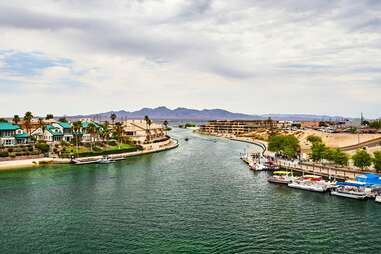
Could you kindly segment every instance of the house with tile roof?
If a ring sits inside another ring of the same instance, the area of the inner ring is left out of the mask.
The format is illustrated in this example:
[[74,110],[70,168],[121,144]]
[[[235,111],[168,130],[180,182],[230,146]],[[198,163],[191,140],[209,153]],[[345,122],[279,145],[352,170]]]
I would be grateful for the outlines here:
[[59,142],[63,141],[63,138],[64,134],[61,128],[55,127],[57,126],[51,125],[50,124],[44,127],[45,128],[39,127],[30,134],[38,140],[49,142]]
[[29,140],[29,135],[21,129],[19,125],[14,124],[6,122],[0,122],[0,146],[10,146],[20,144],[26,144]]
[[82,138],[82,142],[85,142],[98,141],[99,137],[99,135],[97,135],[93,136],[89,133],[88,128],[91,124],[93,124],[97,130],[98,133],[103,130],[103,127],[99,124],[93,121],[83,121],[82,124],[81,132]]
[[165,132],[163,128],[160,124],[154,123],[152,123],[149,127],[147,124],[145,120],[136,120],[130,119],[132,120],[127,120],[122,122],[124,131],[126,136],[130,138],[135,144],[144,144],[148,143],[161,141],[167,139]]
[[73,138],[72,127],[70,123],[66,122],[56,122],[58,123],[53,123],[52,126],[56,128],[60,129],[60,130],[63,134],[62,140],[67,142],[71,142]]

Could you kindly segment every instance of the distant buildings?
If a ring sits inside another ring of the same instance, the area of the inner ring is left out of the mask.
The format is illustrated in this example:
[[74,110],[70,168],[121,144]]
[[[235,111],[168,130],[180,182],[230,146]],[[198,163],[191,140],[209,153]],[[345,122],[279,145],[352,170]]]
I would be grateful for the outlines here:
[[201,125],[199,131],[200,133],[211,134],[228,134],[239,135],[248,133],[254,131],[259,128],[274,128],[278,126],[278,121],[274,121],[270,119],[268,120],[216,120],[210,121],[205,125]]

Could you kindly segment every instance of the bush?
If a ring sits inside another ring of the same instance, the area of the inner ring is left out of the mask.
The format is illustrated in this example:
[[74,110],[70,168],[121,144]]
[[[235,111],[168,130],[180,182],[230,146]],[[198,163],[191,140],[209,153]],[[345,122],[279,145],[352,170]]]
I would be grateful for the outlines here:
[[13,148],[8,148],[8,152],[13,152]]
[[0,152],[0,157],[8,157],[9,155],[9,153],[5,151],[1,151],[3,152]]
[[31,152],[35,149],[31,146],[31,147],[28,148],[28,151]]
[[38,143],[37,145],[36,143],[36,148],[40,150],[42,153],[46,153],[49,152],[50,147],[49,146],[48,144],[44,143]]

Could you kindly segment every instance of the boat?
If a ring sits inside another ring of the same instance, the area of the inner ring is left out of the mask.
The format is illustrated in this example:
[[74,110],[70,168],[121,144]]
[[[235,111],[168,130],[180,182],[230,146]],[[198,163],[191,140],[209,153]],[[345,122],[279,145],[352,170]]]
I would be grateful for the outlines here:
[[101,164],[109,164],[115,162],[115,161],[110,158],[111,157],[106,156],[104,157],[103,158],[96,161],[96,163]]
[[190,139],[187,137],[183,140],[188,141]]
[[381,195],[377,195],[375,198],[375,201],[379,203],[381,203]]
[[311,191],[320,192],[326,192],[330,187],[329,183],[323,180],[320,176],[312,175],[307,175],[298,179],[294,179],[289,183],[288,184],[289,187],[294,188]]
[[249,164],[250,169],[254,170],[255,171],[259,171],[266,170],[267,168],[266,166],[260,163],[253,162]]
[[355,199],[363,199],[367,198],[368,194],[366,191],[364,183],[352,181],[348,181],[344,182],[337,182],[335,187],[331,190],[331,195]]
[[290,172],[286,171],[274,171],[272,176],[268,177],[268,182],[272,183],[287,184],[291,182],[292,181],[292,177],[290,176]]

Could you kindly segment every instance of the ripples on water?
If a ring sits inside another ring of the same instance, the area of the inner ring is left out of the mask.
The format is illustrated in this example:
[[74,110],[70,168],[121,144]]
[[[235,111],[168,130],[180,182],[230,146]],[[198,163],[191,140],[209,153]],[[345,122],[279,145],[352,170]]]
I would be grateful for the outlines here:
[[[109,165],[56,166],[35,170],[0,173],[0,253],[124,253],[128,252],[151,253],[359,253],[379,253],[381,249],[381,206],[371,201],[348,200],[321,194],[301,191],[266,183],[267,172],[252,173],[239,159],[239,153],[253,145],[192,134],[187,130],[175,130],[171,133],[180,140],[181,146],[174,150],[133,158]],[[191,137],[188,142],[183,141],[185,136]]]

